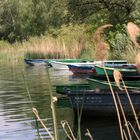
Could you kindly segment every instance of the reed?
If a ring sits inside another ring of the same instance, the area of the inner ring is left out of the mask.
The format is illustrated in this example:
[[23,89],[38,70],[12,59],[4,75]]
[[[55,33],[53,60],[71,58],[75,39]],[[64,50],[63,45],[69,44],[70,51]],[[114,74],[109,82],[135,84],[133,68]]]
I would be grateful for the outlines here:
[[57,100],[57,98],[53,96],[52,85],[51,87],[52,84],[51,83],[50,74],[49,76],[49,72],[47,69],[48,84],[49,82],[48,88],[49,86],[49,91],[51,103],[51,107],[53,120],[54,130],[54,136],[55,140],[59,140],[58,131],[57,121],[56,116],[55,103]]
[[126,128],[128,133],[129,139],[130,140],[132,140],[131,132],[130,131],[127,121],[125,113],[123,109],[123,107],[121,103],[121,101],[117,92],[116,93],[117,97],[120,108],[123,116]]
[[[54,33],[55,35],[57,31],[60,34],[55,37],[52,37],[51,35],[43,36],[36,38],[31,38],[28,42],[24,42],[23,44],[24,48],[27,48],[26,54],[27,52],[27,57],[36,57],[38,53],[38,57],[55,58],[78,58],[85,57],[85,55],[86,51],[90,52],[89,50],[90,46],[89,45],[90,43],[89,34],[86,33],[87,27],[86,27],[83,25],[70,25],[68,26],[62,26],[61,29],[54,31],[50,31],[53,36]],[[86,56],[88,57],[89,53],[87,53]]]
[[[25,74],[22,72],[22,75],[25,87],[29,98],[32,109],[32,110],[34,114],[36,125],[38,137],[38,139],[44,140],[40,133],[39,132],[38,119],[37,121],[38,117],[40,121],[41,120],[38,114],[38,112],[36,108],[34,108],[34,107],[30,93],[26,80]],[[42,122],[40,122],[44,125],[42,126],[45,126],[45,130],[46,129],[49,134],[51,132],[48,132],[48,130],[44,123]]]
[[104,60],[108,58],[107,57],[109,47],[108,42],[107,44],[103,36],[102,35],[105,29],[108,28],[112,27],[114,25],[108,24],[106,25],[104,25],[98,28],[95,33],[93,39],[94,42],[96,47],[96,58],[100,60]]
[[133,114],[137,125],[140,132],[140,126],[138,118],[135,110],[132,102],[129,94],[124,81],[123,82],[123,78],[121,78],[125,91],[129,101]]
[[[100,54],[98,54],[98,58],[102,61],[106,59],[106,55],[107,47],[108,46],[106,42],[105,41],[105,40],[102,36],[102,34],[105,28],[110,27],[112,27],[112,25],[110,24],[106,25],[105,25],[98,28],[95,33],[94,38],[95,43],[96,41],[96,46],[98,49],[98,51],[96,51]],[[107,78],[107,80],[109,84],[109,88],[110,88],[113,99],[115,106],[116,111],[119,124],[120,131],[121,137],[122,140],[124,140],[124,136],[123,132],[121,119],[119,110],[117,102],[115,95],[115,94],[111,85],[109,77],[105,68],[104,67],[104,71]]]
[[140,139],[135,130],[131,123],[129,121],[127,122],[128,124],[131,128],[135,135],[137,139],[138,140],[140,140]]
[[111,92],[115,106],[118,119],[120,131],[121,137],[122,140],[124,140],[124,136],[123,132],[121,119],[119,110],[117,102],[115,95],[115,94],[112,87],[110,82],[109,77],[105,68],[104,69],[107,79],[107,81],[108,81]]
[[132,41],[136,47],[140,48],[140,46],[138,42],[137,37],[140,36],[140,29],[137,25],[132,22],[128,22],[127,27],[128,33]]
[[127,136],[124,129],[123,128],[123,132],[125,140],[128,140]]
[[18,63],[18,62],[23,60],[24,56],[24,47],[23,49],[21,43],[10,44],[10,43],[4,41],[0,41],[0,60],[2,61],[7,60],[5,61],[9,61],[13,63]]
[[88,128],[87,131],[85,134],[87,136],[92,140],[93,140],[93,138]]
[[[73,133],[69,124],[66,120],[62,120],[61,123],[62,126],[64,131],[69,139],[72,140],[76,140],[76,139]],[[66,125],[68,127],[68,131],[66,129]],[[70,134],[68,133],[69,130]]]

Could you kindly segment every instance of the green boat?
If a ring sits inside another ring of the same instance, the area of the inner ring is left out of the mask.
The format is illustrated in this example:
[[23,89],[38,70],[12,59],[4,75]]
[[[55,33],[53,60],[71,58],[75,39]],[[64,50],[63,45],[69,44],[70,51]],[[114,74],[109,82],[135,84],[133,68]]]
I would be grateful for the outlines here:
[[56,88],[56,92],[61,94],[65,94],[67,92],[65,91],[72,90],[89,90],[90,88],[89,84],[87,83],[79,83],[77,84],[67,84],[63,85],[65,84],[61,85],[54,85]]
[[110,77],[111,76],[113,75],[113,71],[115,70],[119,70],[120,71],[122,75],[137,75],[138,73],[137,69],[135,68],[133,67],[135,66],[131,66],[127,68],[121,67],[117,68],[116,66],[116,68],[110,67],[105,67],[97,65],[95,66],[96,72],[96,74],[105,76],[105,69],[107,73]]
[[52,65],[51,64],[52,61],[61,62],[69,63],[73,63],[86,62],[92,61],[94,60],[82,59],[46,59],[45,61],[48,65]]
[[[87,80],[89,84],[91,89],[108,89],[109,87],[109,83],[107,81],[103,81],[91,78],[87,78]],[[125,84],[128,89],[136,89],[140,90],[140,81],[125,81]],[[111,82],[111,84],[113,88],[117,88],[118,90],[118,88],[115,82]],[[123,86],[121,85],[123,85],[121,81],[120,84],[123,89]]]

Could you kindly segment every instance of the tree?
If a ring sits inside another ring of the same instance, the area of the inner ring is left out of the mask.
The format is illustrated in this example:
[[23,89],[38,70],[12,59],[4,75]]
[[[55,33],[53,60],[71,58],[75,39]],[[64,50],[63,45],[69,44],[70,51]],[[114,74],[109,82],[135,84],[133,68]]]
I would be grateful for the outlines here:
[[106,13],[108,16],[108,22],[114,25],[119,24],[127,23],[129,20],[133,20],[133,18],[131,14],[135,9],[138,2],[138,0],[104,0],[88,0],[84,1],[80,0],[69,0],[68,6],[69,4],[69,10],[73,16],[74,18],[72,19],[77,20],[81,22],[84,22],[85,18],[89,17],[102,11]]

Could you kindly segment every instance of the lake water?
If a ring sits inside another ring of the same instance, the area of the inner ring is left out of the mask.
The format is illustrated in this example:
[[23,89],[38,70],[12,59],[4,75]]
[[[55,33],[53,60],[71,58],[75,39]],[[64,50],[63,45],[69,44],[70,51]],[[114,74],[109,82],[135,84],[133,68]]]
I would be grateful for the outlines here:
[[[37,67],[37,66],[30,67],[23,63],[8,63],[0,62],[0,121],[0,140],[40,140],[42,136],[43,140],[49,140],[50,138],[49,136],[42,126],[38,122],[39,128],[37,132],[37,130],[35,118],[32,112],[32,106],[38,109],[40,117],[44,122],[51,132],[53,131],[53,123],[51,110],[50,106],[49,83],[48,79],[49,79],[47,72],[47,68],[44,66]],[[93,136],[94,140],[118,140],[119,130],[117,121],[113,119],[113,120],[101,118],[99,119],[90,117],[92,118],[84,118],[81,122],[82,140],[90,139],[85,136],[86,129],[88,128]],[[64,106],[56,106],[56,115],[60,140],[68,140],[61,126],[61,120],[67,120],[75,134],[77,129],[72,108]],[[74,77],[68,70],[58,71],[53,70],[53,68],[49,68],[49,74],[51,79],[51,83],[54,84],[75,83],[83,81],[83,79],[79,77]],[[29,90],[31,97],[31,102],[26,89],[26,83]],[[53,91],[54,96],[61,96],[55,93],[55,87]],[[39,130],[39,136],[38,134]],[[40,139],[39,137],[40,134]]]

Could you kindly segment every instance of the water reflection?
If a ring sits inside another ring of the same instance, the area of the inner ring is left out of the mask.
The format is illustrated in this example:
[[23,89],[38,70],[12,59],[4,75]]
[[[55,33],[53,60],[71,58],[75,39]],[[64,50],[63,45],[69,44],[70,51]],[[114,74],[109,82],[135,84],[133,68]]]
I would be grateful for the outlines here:
[[[9,65],[1,64],[0,71],[0,118],[1,122],[0,133],[0,139],[3,140],[33,140],[38,139],[38,135],[36,127],[36,123],[31,109],[32,109],[31,103],[28,96],[25,86],[23,78],[22,73],[24,73],[26,82],[28,86],[31,95],[33,106],[37,108],[40,116],[47,125],[51,132],[53,127],[50,105],[50,97],[48,91],[48,82],[47,71],[46,67],[27,67],[23,64],[19,65]],[[71,115],[69,111],[69,109],[61,109],[60,108],[61,112],[57,111],[57,115],[59,127],[59,132],[60,130],[61,135],[60,137],[65,139],[66,136],[62,133],[62,129],[60,125],[60,120],[63,119],[67,119],[71,121]],[[49,136],[45,131],[39,123],[39,130],[40,134],[43,138],[48,140]],[[57,82],[57,78],[59,82],[60,84],[60,76],[54,74],[52,70],[49,70],[52,77],[51,79]],[[62,116],[64,115],[63,111],[68,111],[69,112],[66,116]],[[64,77],[64,82],[65,80],[65,75]]]
[[[32,101],[34,107],[38,109],[40,117],[41,117],[51,132],[53,131],[53,125],[51,112],[50,105],[50,97],[48,88],[50,84],[48,80],[49,78],[47,72],[48,71],[51,78],[52,84],[59,84],[74,83],[85,82],[85,76],[74,76],[69,70],[57,71],[53,70],[53,68],[48,69],[42,66],[40,67],[29,67],[22,63],[20,64],[9,64],[1,63],[0,72],[0,118],[1,122],[0,133],[0,140],[34,140],[38,139],[38,133],[36,127],[36,122],[33,115],[32,110],[32,106],[27,93],[24,82],[23,78],[22,73],[24,73],[26,82],[28,86]],[[117,140],[119,135],[117,121],[112,119],[112,121],[103,119],[91,118],[88,117],[83,119],[81,123],[82,135],[82,140],[89,139],[85,135],[86,129],[88,128],[93,136],[94,140],[103,140],[107,139],[110,140],[115,139]],[[73,129],[75,135],[77,131],[77,124],[74,120],[74,116],[73,111],[70,105],[63,100],[63,102],[59,102],[59,104],[56,104],[56,112],[59,132],[60,136],[60,140],[66,140],[67,138],[60,124],[62,120],[67,120]],[[45,131],[39,123],[39,133],[44,139],[49,140],[49,135]],[[55,96],[59,96],[55,92],[55,87],[53,90]]]

